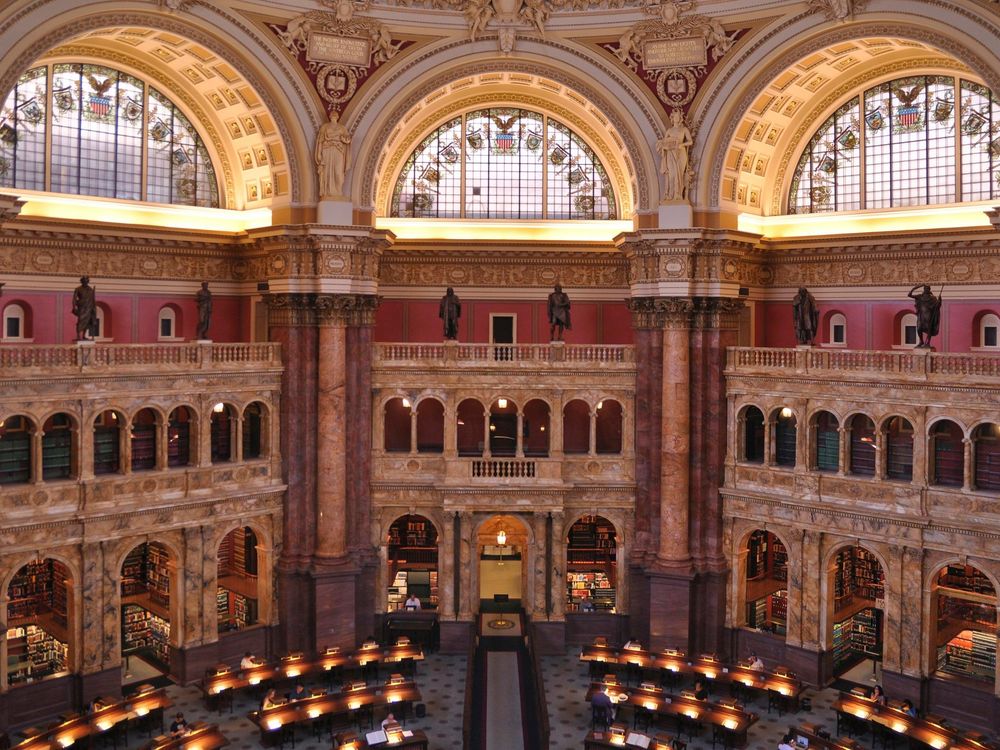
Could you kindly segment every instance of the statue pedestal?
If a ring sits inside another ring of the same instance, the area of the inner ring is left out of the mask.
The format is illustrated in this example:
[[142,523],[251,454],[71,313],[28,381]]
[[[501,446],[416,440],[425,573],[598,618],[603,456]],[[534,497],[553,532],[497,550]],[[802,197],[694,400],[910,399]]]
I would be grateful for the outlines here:
[[196,338],[195,343],[201,345],[211,345],[214,341],[210,339],[197,339]]
[[77,346],[86,347],[91,346],[95,346],[96,342],[92,339],[82,339],[80,340],[75,340],[74,342]]
[[345,200],[341,200],[323,199],[317,205],[317,223],[322,224],[345,226],[353,225],[353,206],[352,202]]
[[671,229],[688,228],[692,226],[693,217],[691,205],[685,201],[673,201],[661,203],[658,208],[658,227],[661,229]]

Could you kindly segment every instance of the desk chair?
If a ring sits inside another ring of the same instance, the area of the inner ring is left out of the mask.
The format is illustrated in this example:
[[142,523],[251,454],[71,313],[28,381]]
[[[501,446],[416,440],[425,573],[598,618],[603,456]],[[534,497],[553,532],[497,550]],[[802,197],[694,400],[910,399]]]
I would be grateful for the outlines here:
[[296,744],[295,729],[295,723],[289,723],[282,726],[277,732],[277,746],[279,749],[284,748],[287,743],[290,743],[292,748],[294,748]]
[[661,668],[661,686],[669,691],[673,691],[682,683],[682,676],[680,672],[676,672],[665,668]]
[[592,729],[596,729],[600,726],[606,730],[610,728],[611,718],[608,713],[603,707],[597,706],[592,706]]
[[379,678],[379,661],[371,661],[361,666],[361,676],[367,684],[372,678],[376,683]]
[[774,689],[768,688],[768,712],[770,715],[772,707],[776,709],[779,717],[791,709],[789,700],[791,696],[786,696]]
[[370,730],[373,729],[374,713],[372,704],[366,704],[352,711],[353,717],[356,724],[359,729],[365,727]]
[[713,750],[718,742],[724,750],[729,750],[738,746],[736,734],[734,731],[720,725],[713,724],[712,743]]
[[881,746],[883,750],[888,750],[895,747],[898,734],[889,728],[875,721],[870,721],[873,738],[872,743],[874,748]]
[[643,706],[635,706],[633,713],[633,728],[645,731],[649,731],[654,722],[655,715],[654,711]]
[[841,711],[837,711],[837,734],[841,735],[845,734],[851,738],[864,736],[868,732],[869,726],[869,722],[852,714]]
[[672,750],[687,750],[687,743],[678,739],[674,739],[671,743]]
[[704,729],[704,726],[699,719],[693,719],[685,715],[680,713],[676,715],[677,735],[680,737],[686,734],[691,741],[700,736]]

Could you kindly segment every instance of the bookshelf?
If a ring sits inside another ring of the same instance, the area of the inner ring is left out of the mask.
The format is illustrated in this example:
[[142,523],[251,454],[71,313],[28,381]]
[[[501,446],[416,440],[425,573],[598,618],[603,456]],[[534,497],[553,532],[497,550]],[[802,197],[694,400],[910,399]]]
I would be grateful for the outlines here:
[[850,473],[859,476],[875,476],[875,447],[874,424],[866,417],[859,416],[854,418],[850,433]]
[[975,447],[975,484],[978,489],[991,490],[1000,490],[1000,440],[995,425],[984,425],[977,429]]
[[68,593],[66,587],[68,574],[64,565],[58,561],[49,558],[31,562],[21,568],[12,579],[8,589],[8,619],[12,621],[34,619],[44,616],[52,618],[57,625],[66,627],[67,619]]
[[794,467],[796,462],[796,422],[794,417],[779,417],[775,425],[775,463],[777,466]]
[[388,590],[388,612],[405,609],[405,601],[411,594],[415,594],[421,601],[421,608],[426,609],[436,609],[439,602],[438,571],[400,570],[395,573],[393,581]]
[[938,485],[962,487],[964,480],[964,449],[961,430],[955,424],[946,422],[937,424],[932,435],[933,441],[933,483]]
[[221,412],[213,412],[211,418],[210,438],[211,446],[211,457],[213,462],[227,461],[231,460],[231,420],[229,407],[224,407]]
[[838,420],[828,412],[823,412],[816,419],[816,468],[820,471],[837,471],[839,467],[839,443]]
[[842,672],[863,658],[882,659],[882,610],[869,607],[861,610],[841,621],[833,624],[833,658],[835,674]]
[[567,611],[577,612],[586,610],[591,606],[597,611],[613,611],[615,604],[615,591],[612,581],[608,575],[600,570],[585,572],[567,572],[567,588],[568,592]]
[[94,471],[96,475],[100,475],[119,472],[120,458],[119,429],[117,424],[108,425],[96,424],[94,430]]
[[156,424],[133,424],[132,428],[131,447],[132,452],[131,465],[133,471],[147,470],[156,468]]
[[219,587],[217,592],[218,618],[219,632],[242,629],[257,622],[258,601],[257,596],[257,537],[250,527],[240,527],[227,534],[220,544],[218,552],[218,579]]
[[168,426],[167,442],[167,463],[168,467],[184,466],[190,463],[190,423],[186,410],[183,415],[185,419],[181,419],[180,408],[172,414],[172,418]]
[[938,668],[942,671],[975,679],[994,680],[996,667],[997,634],[974,630],[964,630],[938,649]]
[[435,609],[439,602],[439,593],[437,563],[438,559],[438,537],[436,527],[427,519],[418,515],[406,515],[396,520],[390,527],[387,540],[390,571],[393,581],[388,590],[388,611],[402,609],[409,594],[414,593],[420,598],[422,609]]
[[747,626],[784,634],[787,615],[786,591],[788,574],[788,555],[784,544],[773,533],[758,529],[748,538],[746,572]]
[[68,417],[64,414],[56,414],[46,422],[42,439],[42,470],[43,478],[47,480],[70,478],[72,470],[72,449],[73,435]]
[[27,422],[22,416],[7,417],[0,431],[0,484],[24,483],[30,481],[31,463],[31,438],[27,430]]
[[605,611],[613,613],[615,606],[615,583],[617,552],[616,534],[613,526],[606,518],[587,514],[572,524],[567,534],[567,569],[566,576],[567,596],[566,603],[567,611],[574,612]]
[[859,546],[845,549],[838,553],[834,576],[834,589],[835,611],[840,611],[861,599],[874,603],[884,599],[884,575],[880,564],[875,556]]
[[938,574],[937,585],[938,670],[977,679],[993,680],[995,674],[997,625],[997,595],[989,579],[976,567],[965,565],[948,565]]
[[8,659],[7,667],[9,684],[14,684],[40,679],[66,670],[68,661],[68,645],[60,640],[38,625],[29,624],[24,626],[10,627],[6,632]]
[[168,666],[170,662],[169,635],[170,627],[167,620],[136,604],[125,604],[122,608],[122,653],[127,655],[136,653],[153,659],[163,666]]
[[901,417],[893,417],[886,432],[886,475],[887,479],[912,481],[913,446],[913,430],[909,422]]

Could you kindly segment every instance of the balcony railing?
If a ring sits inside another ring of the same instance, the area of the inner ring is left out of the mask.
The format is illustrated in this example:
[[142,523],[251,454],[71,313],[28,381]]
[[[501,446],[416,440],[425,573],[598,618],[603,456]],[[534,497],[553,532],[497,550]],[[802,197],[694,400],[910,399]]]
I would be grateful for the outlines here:
[[808,373],[829,375],[838,374],[860,374],[896,379],[934,381],[950,381],[959,376],[974,376],[979,379],[1000,380],[1000,355],[935,353],[924,350],[890,351],[804,348],[758,348],[736,347],[728,349],[727,370],[731,373],[774,373],[783,371],[790,376]]
[[42,369],[48,374],[56,374],[60,371],[78,371],[115,369],[123,371],[157,369],[193,370],[206,369],[241,369],[254,366],[268,368],[281,366],[280,345],[273,342],[259,343],[210,343],[106,344],[26,345],[0,346],[0,377]]
[[555,343],[541,344],[444,343],[440,344],[405,343],[379,343],[374,346],[374,366],[400,367],[405,366],[450,366],[456,363],[480,366],[540,366],[561,365],[573,367],[584,365],[621,366],[625,369],[633,369],[635,361],[634,347],[626,345],[571,345]]

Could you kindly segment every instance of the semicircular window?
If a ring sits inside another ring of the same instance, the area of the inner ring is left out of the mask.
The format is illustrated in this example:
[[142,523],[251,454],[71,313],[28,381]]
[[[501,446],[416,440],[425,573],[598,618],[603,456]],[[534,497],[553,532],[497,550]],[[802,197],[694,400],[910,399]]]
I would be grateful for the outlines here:
[[545,114],[521,109],[498,107],[467,112],[446,122],[421,141],[405,163],[394,188],[390,212],[391,217],[428,218],[591,220],[618,219],[617,203],[607,173],[591,148],[570,128]]
[[136,77],[108,67],[94,64],[64,63],[32,68],[23,74],[0,108],[0,187],[209,207],[219,207],[219,191],[215,171],[203,141],[191,122],[166,95]]
[[1000,101],[984,85],[949,76],[929,75],[902,78],[878,84],[842,104],[815,132],[801,156],[791,183],[787,210],[793,214],[928,205],[1000,198]]

